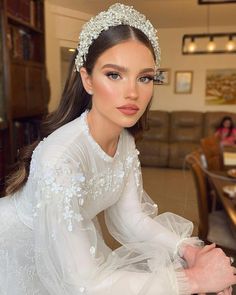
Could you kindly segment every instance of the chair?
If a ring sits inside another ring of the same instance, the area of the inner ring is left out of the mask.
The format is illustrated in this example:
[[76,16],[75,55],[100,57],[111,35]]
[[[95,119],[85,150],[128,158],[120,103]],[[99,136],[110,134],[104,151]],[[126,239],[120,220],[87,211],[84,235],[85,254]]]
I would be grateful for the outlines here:
[[203,137],[200,141],[201,148],[206,160],[207,165],[207,169],[210,171],[215,170],[224,170],[223,150],[219,140],[215,135],[204,138]]
[[207,190],[207,179],[204,171],[201,166],[201,156],[200,151],[194,151],[186,157],[186,162],[192,172],[196,188],[197,197],[198,201],[199,223],[199,237],[207,243],[216,243],[220,247],[227,253],[232,255],[236,255],[236,231],[233,232],[231,227],[230,222],[226,214],[223,210],[217,210],[212,211],[209,209],[211,206],[211,200],[209,197]]

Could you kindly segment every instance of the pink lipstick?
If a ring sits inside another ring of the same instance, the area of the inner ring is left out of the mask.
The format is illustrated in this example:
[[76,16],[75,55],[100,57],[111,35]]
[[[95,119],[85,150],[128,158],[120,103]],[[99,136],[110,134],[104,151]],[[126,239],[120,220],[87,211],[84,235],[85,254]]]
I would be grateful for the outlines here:
[[117,108],[119,111],[126,115],[132,115],[136,114],[139,110],[139,109],[136,105],[132,104],[128,104]]

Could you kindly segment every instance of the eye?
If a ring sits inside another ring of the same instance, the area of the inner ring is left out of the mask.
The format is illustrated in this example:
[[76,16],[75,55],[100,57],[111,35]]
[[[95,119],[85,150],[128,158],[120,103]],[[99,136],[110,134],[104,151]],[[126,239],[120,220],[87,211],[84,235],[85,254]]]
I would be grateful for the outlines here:
[[119,80],[121,78],[119,74],[116,72],[109,72],[107,73],[106,74],[106,75],[109,79],[114,80]]
[[149,82],[154,80],[154,77],[152,76],[142,76],[144,77],[140,77],[139,80],[141,82],[146,84],[149,83]]

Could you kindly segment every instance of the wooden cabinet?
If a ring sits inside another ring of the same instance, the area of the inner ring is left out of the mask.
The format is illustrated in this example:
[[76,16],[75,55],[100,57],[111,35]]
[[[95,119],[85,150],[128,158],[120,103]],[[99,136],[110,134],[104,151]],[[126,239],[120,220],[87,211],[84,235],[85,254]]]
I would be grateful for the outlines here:
[[3,179],[6,174],[7,167],[15,161],[17,151],[23,144],[32,142],[37,136],[37,131],[39,127],[39,123],[42,118],[47,112],[47,105],[49,98],[49,91],[48,82],[46,77],[45,56],[44,12],[44,0],[0,0],[0,191],[3,184]]

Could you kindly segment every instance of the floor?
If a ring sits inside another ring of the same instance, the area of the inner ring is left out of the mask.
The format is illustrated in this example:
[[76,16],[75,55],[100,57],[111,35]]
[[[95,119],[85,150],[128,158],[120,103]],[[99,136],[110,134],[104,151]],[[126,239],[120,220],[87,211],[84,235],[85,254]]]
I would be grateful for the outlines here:
[[180,215],[193,222],[194,226],[194,234],[197,234],[198,216],[197,205],[197,201],[195,189],[194,184],[190,170],[151,168],[143,167],[142,169],[144,188],[145,190],[154,201],[154,202],[158,204],[159,212],[160,213],[169,211]]

